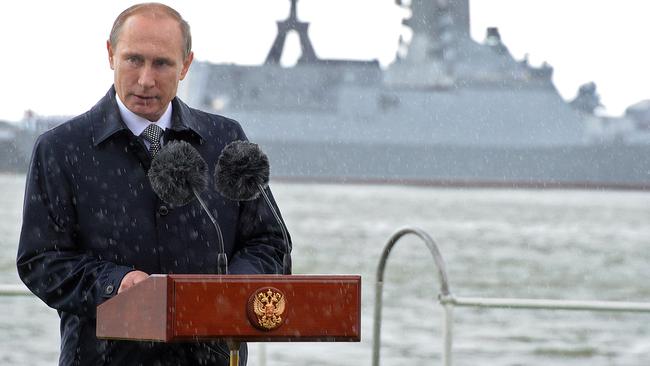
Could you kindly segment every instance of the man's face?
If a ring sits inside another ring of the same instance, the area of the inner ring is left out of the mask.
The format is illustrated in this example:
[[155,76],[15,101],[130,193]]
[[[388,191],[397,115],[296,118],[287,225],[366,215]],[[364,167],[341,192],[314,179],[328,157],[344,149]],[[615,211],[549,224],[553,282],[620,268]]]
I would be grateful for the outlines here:
[[170,101],[175,97],[179,81],[185,77],[193,58],[192,52],[184,61],[183,56],[183,40],[180,26],[176,20],[166,16],[152,17],[136,14],[131,16],[125,21],[119,34],[117,44],[113,45],[107,42],[110,66],[114,73],[114,83],[117,94],[128,109],[134,113],[151,121],[157,121],[165,111]]

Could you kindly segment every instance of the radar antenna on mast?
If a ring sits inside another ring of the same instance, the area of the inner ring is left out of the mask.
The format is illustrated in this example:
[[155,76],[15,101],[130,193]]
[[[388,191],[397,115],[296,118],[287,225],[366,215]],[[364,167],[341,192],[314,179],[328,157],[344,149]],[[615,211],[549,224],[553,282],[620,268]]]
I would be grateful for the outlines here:
[[300,63],[310,63],[318,61],[308,35],[309,22],[299,22],[296,14],[297,0],[291,0],[291,5],[290,16],[286,21],[277,21],[278,33],[265,61],[265,64],[279,64],[283,51],[287,35],[289,31],[294,31],[298,33],[300,41],[302,55],[298,61]]

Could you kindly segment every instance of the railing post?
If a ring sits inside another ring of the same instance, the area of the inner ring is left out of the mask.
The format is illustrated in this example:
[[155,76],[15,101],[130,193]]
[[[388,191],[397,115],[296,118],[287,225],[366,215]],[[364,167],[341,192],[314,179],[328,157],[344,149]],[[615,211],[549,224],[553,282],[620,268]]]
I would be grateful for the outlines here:
[[372,362],[372,366],[379,366],[380,349],[381,343],[380,341],[381,325],[383,293],[383,281],[377,281],[375,288],[375,301],[374,314],[373,325],[374,323],[373,332],[373,345]]
[[443,307],[444,312],[443,321],[443,345],[444,349],[443,352],[443,366],[452,366],[452,357],[453,335],[453,308],[451,304],[444,304]]
[[[450,295],[449,286],[445,265],[441,255],[435,242],[427,233],[420,229],[414,228],[402,228],[392,235],[384,248],[378,265],[376,281],[374,314],[373,341],[372,366],[379,366],[381,342],[381,317],[383,302],[383,279],[387,259],[392,249],[399,239],[408,234],[412,234],[417,236],[422,239],[429,249],[433,257],[438,274],[438,279],[440,283],[440,296],[443,297]],[[451,308],[452,304],[444,307],[445,311],[444,330],[444,337],[443,358],[445,366],[451,366],[451,350],[453,333]]]

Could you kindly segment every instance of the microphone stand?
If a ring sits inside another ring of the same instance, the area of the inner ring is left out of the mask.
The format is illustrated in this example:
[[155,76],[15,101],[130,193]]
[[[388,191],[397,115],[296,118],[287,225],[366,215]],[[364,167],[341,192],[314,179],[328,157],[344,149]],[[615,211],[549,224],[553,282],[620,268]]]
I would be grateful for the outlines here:
[[281,219],[270,200],[263,187],[258,184],[258,187],[264,198],[271,210],[273,215],[278,222],[280,226],[282,232],[283,238],[285,245],[285,252],[283,256],[283,275],[290,275],[291,261],[289,253],[290,251],[288,242],[288,236],[286,228],[284,223]]
[[218,223],[208,209],[204,201],[194,187],[192,189],[195,196],[199,202],[204,211],[208,216],[212,222],[216,230],[218,235],[219,247],[219,251],[217,259],[217,273],[221,275],[228,274],[228,262],[224,244],[222,232]]

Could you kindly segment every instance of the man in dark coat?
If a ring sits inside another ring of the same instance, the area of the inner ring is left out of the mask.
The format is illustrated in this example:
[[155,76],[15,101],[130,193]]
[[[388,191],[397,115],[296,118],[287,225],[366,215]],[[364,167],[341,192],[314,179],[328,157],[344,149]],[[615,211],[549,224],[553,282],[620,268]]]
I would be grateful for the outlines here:
[[[223,343],[166,344],[147,342],[108,341],[96,339],[96,306],[143,280],[153,273],[217,273],[218,238],[215,229],[196,201],[184,206],[169,205],[160,200],[152,190],[146,175],[157,146],[173,140],[185,140],[197,149],[210,167],[214,166],[224,146],[234,140],[246,140],[245,135],[236,121],[190,108],[176,97],[178,82],[184,78],[193,59],[189,26],[175,10],[160,4],[140,4],[125,10],[115,21],[107,47],[110,65],[114,72],[114,86],[91,110],[40,136],[35,145],[26,188],[23,223],[18,252],[17,265],[20,277],[33,293],[59,312],[61,320],[61,346],[60,365],[227,365],[229,352]],[[217,192],[210,190],[202,196],[221,225],[231,274],[280,273],[285,246],[278,224],[263,199],[240,203],[222,198]],[[150,128],[163,130],[161,141],[151,141]],[[241,365],[246,363],[246,348],[242,346]]]

